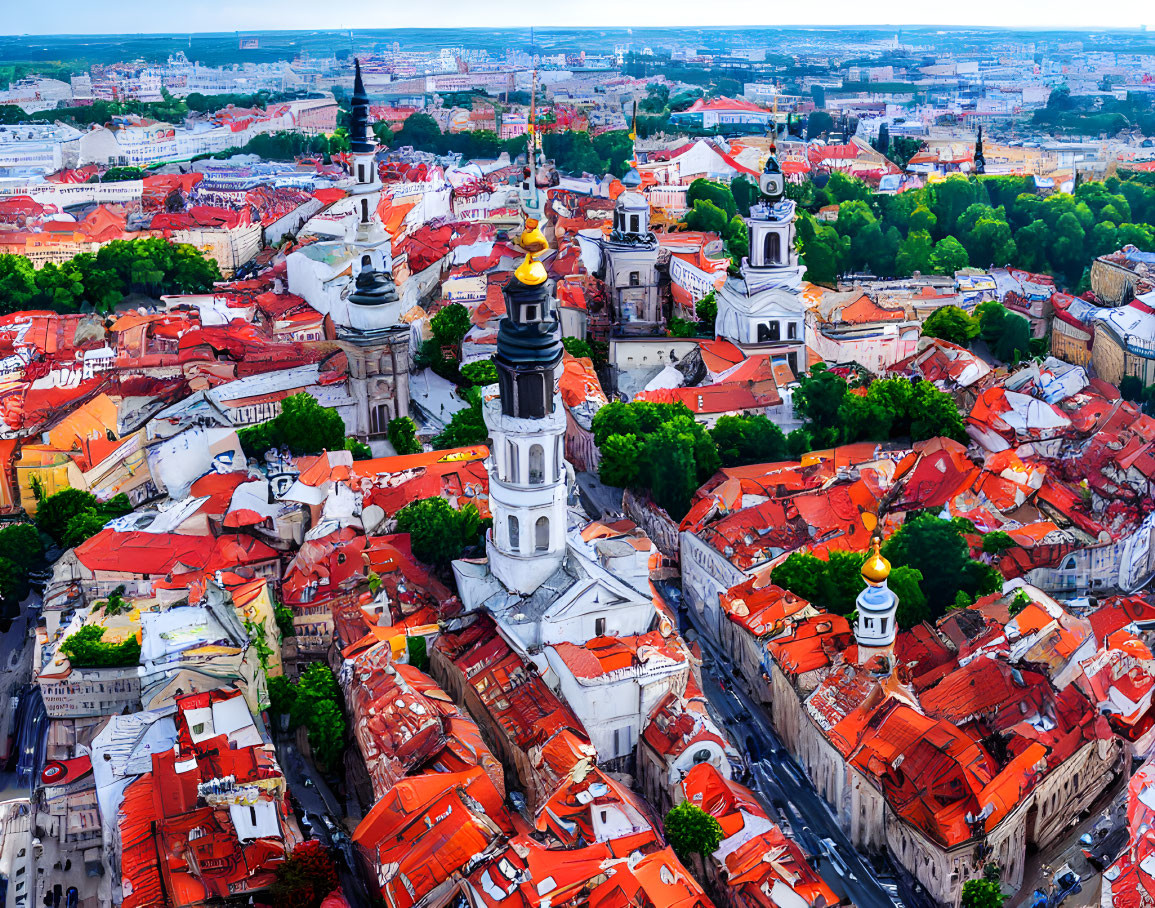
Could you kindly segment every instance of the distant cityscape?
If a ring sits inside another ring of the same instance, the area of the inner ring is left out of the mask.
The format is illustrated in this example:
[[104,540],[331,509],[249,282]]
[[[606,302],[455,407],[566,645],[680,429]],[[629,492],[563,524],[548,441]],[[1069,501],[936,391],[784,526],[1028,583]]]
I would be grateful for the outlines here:
[[1144,30],[833,27],[422,29],[0,37],[0,908],[184,908],[203,905],[321,908],[1040,908],[1149,905],[1155,894],[1155,40]]

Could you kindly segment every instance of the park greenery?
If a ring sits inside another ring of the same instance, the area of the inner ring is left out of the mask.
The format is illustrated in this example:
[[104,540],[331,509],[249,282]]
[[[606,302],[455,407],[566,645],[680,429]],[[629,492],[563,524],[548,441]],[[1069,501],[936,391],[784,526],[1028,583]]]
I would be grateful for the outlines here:
[[[876,194],[861,180],[836,172],[820,187],[812,182],[790,185],[789,192],[804,210],[799,219],[798,234],[809,281],[833,287],[840,274],[868,272],[880,277],[897,277],[1008,265],[1053,276],[1061,287],[1080,293],[1088,287],[1087,271],[1092,258],[1131,244],[1144,251],[1155,251],[1155,188],[1141,180],[1112,177],[1104,182],[1083,182],[1072,192],[1039,196],[1033,177],[953,175],[941,182],[895,195]],[[835,222],[819,223],[811,214],[832,203],[839,206]]]
[[59,265],[49,262],[37,271],[25,256],[0,253],[0,314],[31,309],[48,309],[68,314],[89,306],[101,312],[108,312],[130,292],[143,293],[153,297],[171,293],[200,293],[208,290],[221,276],[217,263],[192,245],[170,242],[158,237],[111,241],[94,253],[83,253]]
[[259,458],[268,451],[286,448],[296,456],[320,454],[324,451],[351,450],[355,460],[369,459],[372,455],[368,446],[352,438],[346,438],[344,421],[335,410],[323,406],[306,391],[285,398],[281,405],[281,412],[274,418],[263,423],[239,429],[238,434],[243,450],[248,457]]
[[[884,544],[882,553],[893,565],[887,584],[899,599],[897,623],[906,629],[929,619],[936,619],[963,602],[970,604],[975,598],[999,590],[1002,578],[992,566],[971,558],[967,536],[979,535],[971,523],[962,519],[944,520],[928,513],[919,513],[910,517]],[[831,613],[847,615],[853,611],[856,597],[866,587],[860,571],[866,556],[862,553],[835,550],[824,560],[805,552],[794,552],[773,570],[772,581]]]
[[704,857],[716,851],[724,836],[722,828],[717,819],[690,801],[683,801],[668,811],[665,817],[664,826],[667,841],[681,860],[687,862],[695,855]]
[[691,230],[713,233],[724,238],[727,254],[735,264],[749,253],[749,238],[747,226],[740,213],[738,199],[742,199],[745,214],[749,213],[750,204],[757,198],[757,188],[744,178],[735,180],[731,185],[700,178],[692,182],[687,191],[687,204],[689,208],[684,219],[685,226]]
[[458,509],[453,508],[443,497],[432,497],[411,502],[396,514],[397,532],[409,534],[413,554],[421,561],[444,569],[454,560],[461,557],[466,548],[478,544],[490,521],[483,521],[476,506],[469,502]]
[[331,669],[325,663],[317,662],[309,665],[303,670],[295,683],[283,676],[268,678],[270,714],[287,716],[290,730],[305,727],[314,762],[325,772],[330,773],[338,769],[344,752],[347,722],[340,705],[344,699]]
[[105,627],[97,625],[85,625],[64,639],[59,648],[67,656],[73,668],[129,667],[139,664],[141,652],[141,644],[134,634],[118,643],[104,642]]

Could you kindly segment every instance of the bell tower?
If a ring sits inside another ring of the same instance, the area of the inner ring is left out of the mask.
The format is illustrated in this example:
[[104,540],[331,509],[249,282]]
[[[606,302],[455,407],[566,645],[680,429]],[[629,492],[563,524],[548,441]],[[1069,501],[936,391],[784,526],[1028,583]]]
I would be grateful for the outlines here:
[[546,285],[547,274],[543,265],[528,256],[503,289],[508,315],[500,324],[497,343],[498,397],[488,388],[483,413],[491,435],[490,504],[494,522],[487,544],[490,571],[510,590],[527,596],[560,567],[565,554],[566,514],[566,474],[564,457],[565,413],[558,388],[558,371],[563,354],[559,319]]
[[897,596],[888,588],[887,581],[891,568],[890,563],[880,554],[880,537],[875,536],[872,542],[872,549],[862,568],[862,574],[867,586],[856,598],[857,618],[854,631],[859,650],[859,663],[864,664],[877,655],[885,656],[888,662],[892,661],[896,630]]
[[983,153],[982,128],[981,123],[978,128],[974,152],[974,174],[981,175],[985,173],[985,158]]

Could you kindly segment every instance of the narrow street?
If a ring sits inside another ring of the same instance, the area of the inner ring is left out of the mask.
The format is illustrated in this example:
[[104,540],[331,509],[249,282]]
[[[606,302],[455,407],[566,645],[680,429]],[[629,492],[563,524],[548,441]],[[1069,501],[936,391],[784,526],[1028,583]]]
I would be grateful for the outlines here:
[[695,625],[692,615],[680,609],[681,597],[678,586],[663,582],[656,587],[679,617],[683,632],[693,627],[703,651],[703,688],[716,715],[738,749],[746,754],[752,769],[756,793],[767,812],[811,856],[816,868],[835,892],[860,908],[893,908],[897,904],[921,908],[913,892],[900,890],[898,880],[882,877],[857,852],[806,775],[783,746],[760,705],[747,694],[739,677],[727,668],[727,664],[711,641]]
[[[332,850],[342,889],[352,908],[370,908],[365,893],[369,890],[361,877],[351,838],[342,823],[342,814],[339,801],[320,775],[302,755],[289,737],[277,734],[275,741],[280,763],[292,797],[299,807],[298,817],[303,823],[307,819],[312,835]],[[306,836],[310,836],[310,830],[302,829]]]

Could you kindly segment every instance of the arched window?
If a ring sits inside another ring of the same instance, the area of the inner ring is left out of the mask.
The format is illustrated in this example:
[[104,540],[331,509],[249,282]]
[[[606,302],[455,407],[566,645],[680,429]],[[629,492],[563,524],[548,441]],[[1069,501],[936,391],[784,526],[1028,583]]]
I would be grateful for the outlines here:
[[776,264],[780,263],[781,249],[781,241],[778,232],[770,231],[766,236],[764,242],[764,258],[766,264]]
[[362,268],[370,268],[372,264],[370,255],[364,254],[361,261]]
[[530,448],[529,457],[529,480],[530,484],[540,484],[545,481],[544,472],[544,448],[539,444],[535,444]]
[[507,522],[509,548],[514,551],[520,551],[519,526],[519,522],[517,516],[509,515]]
[[516,445],[511,440],[508,444],[509,457],[508,470],[508,477],[510,482],[516,483],[520,482],[518,455],[518,450]]
[[545,552],[549,547],[549,520],[547,516],[542,516],[537,519],[535,526],[535,552]]

